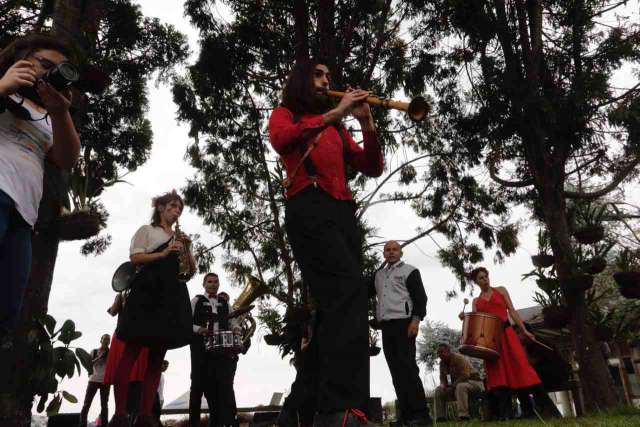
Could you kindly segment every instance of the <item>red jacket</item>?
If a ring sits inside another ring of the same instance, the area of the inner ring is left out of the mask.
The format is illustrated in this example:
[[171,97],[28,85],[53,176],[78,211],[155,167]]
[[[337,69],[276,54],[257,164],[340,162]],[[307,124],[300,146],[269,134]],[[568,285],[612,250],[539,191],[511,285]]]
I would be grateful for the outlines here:
[[[343,151],[343,143],[336,127],[323,124],[323,115],[303,115],[295,123],[293,113],[285,107],[279,106],[273,112],[269,121],[269,134],[271,145],[280,156],[284,164],[289,178],[300,160],[307,146],[316,136],[320,132],[317,145],[309,156],[316,170],[316,177],[315,182],[325,191],[335,199],[344,200],[352,200],[352,195],[346,184],[344,163],[345,159],[350,166],[368,176],[377,177],[381,175],[383,170],[383,158],[380,146],[375,132],[363,132],[364,148],[360,147],[343,127],[339,128],[348,143],[347,149]],[[290,198],[314,182],[307,174],[305,167],[301,165],[298,169],[291,185],[287,190],[286,197]],[[302,151],[299,144],[304,144]]]

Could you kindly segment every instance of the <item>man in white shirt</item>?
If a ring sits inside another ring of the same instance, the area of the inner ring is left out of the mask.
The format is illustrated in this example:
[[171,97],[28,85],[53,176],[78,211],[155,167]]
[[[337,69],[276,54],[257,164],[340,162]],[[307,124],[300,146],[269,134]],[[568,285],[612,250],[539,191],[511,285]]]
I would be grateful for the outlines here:
[[[191,385],[189,407],[189,425],[193,427],[200,427],[200,417],[201,401],[203,393],[207,400],[209,408],[210,426],[230,425],[234,423],[236,409],[233,383],[238,356],[234,354],[219,353],[206,351],[204,345],[204,337],[208,334],[230,329],[229,321],[226,317],[229,313],[228,294],[218,293],[219,285],[219,279],[217,273],[208,273],[203,279],[204,295],[198,295],[192,299],[193,327],[194,337],[190,347],[191,351]],[[207,328],[208,322],[212,323],[211,328]]]
[[392,240],[385,243],[383,255],[387,265],[376,272],[373,283],[377,297],[376,312],[376,319],[382,331],[383,350],[391,374],[399,405],[399,421],[411,427],[431,425],[425,394],[419,375],[419,369],[416,362],[416,337],[419,331],[419,324],[426,314],[427,298],[421,278],[419,270],[401,260],[403,253],[398,242]]

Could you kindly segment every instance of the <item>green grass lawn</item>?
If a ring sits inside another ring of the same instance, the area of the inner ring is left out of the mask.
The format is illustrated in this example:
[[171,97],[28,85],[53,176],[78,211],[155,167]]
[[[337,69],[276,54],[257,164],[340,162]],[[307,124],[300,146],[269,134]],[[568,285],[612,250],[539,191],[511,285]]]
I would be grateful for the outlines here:
[[542,421],[538,420],[530,420],[499,422],[483,422],[479,421],[438,423],[433,425],[445,427],[455,426],[472,427],[523,427],[544,426],[557,427],[555,426],[570,427],[640,427],[640,411],[633,409],[625,409],[614,411],[608,414],[589,416],[578,418],[570,418],[546,420]]

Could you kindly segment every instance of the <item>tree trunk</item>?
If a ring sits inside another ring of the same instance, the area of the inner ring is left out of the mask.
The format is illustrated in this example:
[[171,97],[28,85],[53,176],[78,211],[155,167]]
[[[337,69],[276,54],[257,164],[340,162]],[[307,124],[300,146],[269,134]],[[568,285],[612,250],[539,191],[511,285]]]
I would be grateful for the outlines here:
[[[599,343],[595,336],[585,299],[584,291],[575,292],[569,289],[564,290],[571,318],[570,329],[579,367],[579,375],[584,396],[585,409],[589,412],[614,407],[619,403],[615,393],[607,392],[615,389],[607,364]],[[546,224],[549,231],[559,279],[561,283],[567,283],[567,279],[573,274],[575,263],[566,214],[565,200],[560,190],[563,185],[555,186],[548,184],[542,193]]]
[[307,1],[305,0],[295,0],[293,8],[295,39],[295,57],[296,61],[307,59],[309,56],[309,36],[308,32],[309,22],[309,15]]

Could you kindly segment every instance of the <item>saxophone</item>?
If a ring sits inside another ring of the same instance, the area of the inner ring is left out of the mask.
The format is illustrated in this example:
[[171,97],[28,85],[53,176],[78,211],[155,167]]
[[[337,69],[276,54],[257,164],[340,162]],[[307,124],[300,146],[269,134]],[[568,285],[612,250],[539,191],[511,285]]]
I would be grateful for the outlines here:
[[184,234],[180,228],[179,223],[180,222],[176,221],[174,239],[175,242],[181,242],[183,246],[182,250],[178,252],[178,260],[179,264],[178,271],[178,280],[185,283],[191,279],[195,275],[197,268],[193,260],[192,253],[192,245],[191,241],[185,233]]

